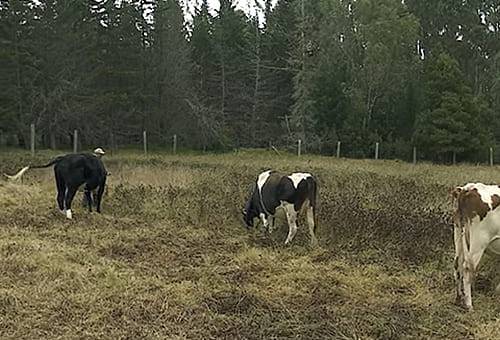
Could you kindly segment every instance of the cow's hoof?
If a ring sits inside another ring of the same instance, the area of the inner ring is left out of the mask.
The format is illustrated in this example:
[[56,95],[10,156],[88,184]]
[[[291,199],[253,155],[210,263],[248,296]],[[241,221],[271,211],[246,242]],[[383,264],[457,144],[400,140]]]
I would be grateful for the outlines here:
[[72,219],[72,213],[71,209],[67,210],[66,211],[66,218],[71,219]]
[[461,308],[468,312],[472,312],[473,310],[473,306],[471,305],[466,305],[463,301],[463,300],[457,297],[456,302],[455,300],[455,305],[456,305]]

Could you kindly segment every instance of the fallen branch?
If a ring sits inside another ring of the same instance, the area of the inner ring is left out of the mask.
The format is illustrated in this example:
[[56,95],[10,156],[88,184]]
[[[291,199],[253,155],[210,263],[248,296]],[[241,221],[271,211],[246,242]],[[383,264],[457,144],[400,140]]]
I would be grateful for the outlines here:
[[271,149],[275,151],[280,157],[281,155],[280,153],[277,149],[277,148],[272,145],[271,144]]

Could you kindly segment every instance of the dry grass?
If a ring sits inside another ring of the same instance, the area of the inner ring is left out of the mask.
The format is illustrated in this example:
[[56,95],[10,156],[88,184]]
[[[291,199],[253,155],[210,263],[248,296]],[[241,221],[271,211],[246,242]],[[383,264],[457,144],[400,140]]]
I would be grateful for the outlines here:
[[[86,213],[80,205],[80,196],[75,201],[75,220],[68,221],[53,209],[55,192],[51,170],[32,170],[22,184],[0,183],[0,338],[70,338],[269,339],[302,338],[312,339],[499,338],[499,299],[494,293],[496,263],[488,260],[479,275],[474,296],[476,311],[468,314],[454,305],[449,188],[468,181],[500,182],[498,168],[467,166],[449,167],[424,164],[416,166],[390,161],[338,160],[326,157],[304,157],[299,160],[290,156],[248,152],[234,155],[176,156],[158,155],[147,158],[129,153],[105,158],[111,175],[102,215]],[[307,233],[303,227],[290,247],[282,246],[287,230],[282,217],[280,229],[270,236],[259,230],[245,231],[240,220],[240,211],[256,173],[270,167],[284,171],[305,170],[315,173],[320,181],[321,203],[318,228],[319,248],[309,250]],[[26,153],[2,153],[0,157],[0,172],[12,172],[31,161]],[[53,154],[48,153],[37,157],[41,163]]]

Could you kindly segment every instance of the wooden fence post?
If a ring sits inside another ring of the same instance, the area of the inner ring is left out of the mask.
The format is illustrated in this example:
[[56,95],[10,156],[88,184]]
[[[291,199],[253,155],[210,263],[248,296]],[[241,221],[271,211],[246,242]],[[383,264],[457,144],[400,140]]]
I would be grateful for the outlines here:
[[35,154],[35,124],[31,124],[30,128],[31,132],[30,144],[31,150],[31,155],[34,156]]
[[339,158],[340,158],[340,151],[341,145],[341,141],[339,141],[337,142],[336,157]]
[[144,155],[147,155],[147,133],[145,129],[143,132],[143,145]]
[[176,154],[177,150],[177,136],[178,135],[174,134],[173,139],[173,154]]
[[413,147],[413,164],[416,165],[417,161],[417,148],[415,147]]
[[76,129],[75,128],[74,133],[73,148],[73,152],[76,153],[77,153],[78,149],[78,130]]
[[489,160],[490,166],[493,166],[494,164],[494,160],[493,149],[491,146],[489,149]]
[[115,152],[116,147],[115,140],[115,136],[113,132],[110,133],[110,137],[111,151],[112,153]]
[[297,153],[298,151],[298,156],[301,156],[301,144],[302,142],[299,138],[298,143],[298,148]]
[[375,147],[375,159],[378,160],[379,156],[379,142],[376,142]]

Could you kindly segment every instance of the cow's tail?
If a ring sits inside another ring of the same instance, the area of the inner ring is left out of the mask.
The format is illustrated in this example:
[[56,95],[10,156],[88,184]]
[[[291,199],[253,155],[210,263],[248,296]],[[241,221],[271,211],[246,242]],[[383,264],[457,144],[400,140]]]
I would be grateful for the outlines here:
[[55,164],[56,164],[62,160],[64,156],[59,156],[53,159],[48,163],[44,165],[39,165],[31,166],[28,168],[46,168]]
[[307,181],[308,185],[308,189],[309,197],[308,196],[310,206],[312,207],[314,219],[314,232],[316,232],[317,226],[317,221],[318,199],[318,184],[316,178],[313,177]]
[[30,167],[28,166],[24,167],[23,167],[19,172],[14,175],[9,175],[4,173],[4,176],[8,178],[10,180],[14,181],[20,179],[27,170],[29,170]]
[[8,179],[13,181],[21,179],[24,174],[30,169],[42,168],[46,168],[55,164],[59,162],[63,157],[64,156],[60,156],[55,158],[48,163],[44,165],[25,166],[17,173],[13,175],[4,174]]

